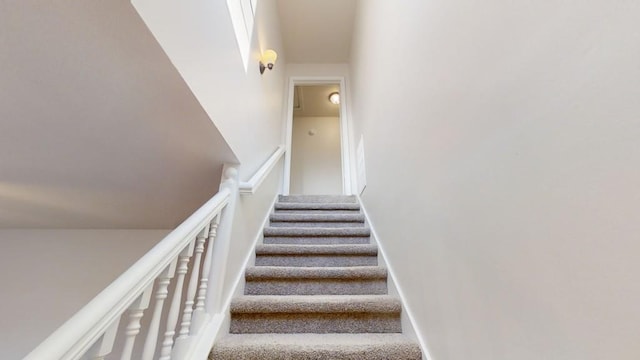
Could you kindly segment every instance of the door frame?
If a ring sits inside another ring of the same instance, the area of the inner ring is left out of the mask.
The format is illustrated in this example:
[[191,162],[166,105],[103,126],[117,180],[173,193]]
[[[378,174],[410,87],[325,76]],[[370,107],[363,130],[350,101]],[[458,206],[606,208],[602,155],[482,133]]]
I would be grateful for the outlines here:
[[294,87],[297,85],[323,85],[338,84],[340,93],[340,133],[342,180],[342,193],[345,195],[353,195],[352,184],[350,150],[350,139],[349,134],[350,120],[347,116],[347,95],[344,76],[293,76],[289,78],[288,87],[287,110],[286,114],[285,141],[286,150],[285,155],[283,183],[283,194],[288,195],[290,191],[291,161],[292,142]]

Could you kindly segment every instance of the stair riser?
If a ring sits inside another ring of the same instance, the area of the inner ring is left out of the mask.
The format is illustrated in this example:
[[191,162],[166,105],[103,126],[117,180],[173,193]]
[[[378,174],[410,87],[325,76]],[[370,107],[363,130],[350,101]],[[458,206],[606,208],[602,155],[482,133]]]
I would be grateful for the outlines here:
[[384,346],[387,344],[382,344],[363,346],[355,346],[351,348],[325,349],[326,348],[318,349],[307,346],[284,346],[277,344],[260,346],[250,345],[224,347],[215,347],[208,359],[215,360],[261,360],[265,359],[294,360],[308,359],[321,360],[422,360],[420,347],[415,344],[394,344],[394,346]]
[[386,279],[364,280],[360,279],[356,280],[347,280],[311,280],[289,281],[275,280],[247,281],[245,288],[245,295],[384,295],[388,293],[387,288]]
[[279,195],[278,200],[279,202],[296,203],[356,203],[358,199],[354,196],[345,196],[337,195],[333,196],[319,195],[321,196],[313,195]]
[[211,355],[210,360],[264,360],[268,359],[289,360],[301,360],[305,359],[322,360],[422,360],[422,356],[419,348],[407,350],[403,349],[382,349],[378,351],[368,348],[349,351],[327,351],[319,352],[311,350],[301,349],[285,349],[273,350],[269,352],[262,348],[233,348],[231,349],[216,349]]
[[220,360],[224,359],[233,360],[271,360],[275,359],[282,360],[383,360],[418,360],[422,359],[419,345],[400,334],[316,334],[311,336],[307,334],[234,334],[226,336],[223,340],[217,343],[210,355],[209,359]]
[[313,245],[322,245],[345,244],[370,244],[370,237],[287,237],[265,236],[263,240],[263,244],[287,244],[306,245],[304,244]]
[[271,221],[270,224],[271,227],[305,227],[310,228],[314,227],[333,228],[338,228],[357,227],[364,228],[364,222],[287,222]]
[[263,231],[263,235],[266,237],[370,237],[370,229],[363,227],[335,228],[322,228],[318,227],[308,228],[284,227],[266,227]]
[[275,213],[270,216],[270,221],[281,222],[343,222],[356,222],[363,223],[365,220],[364,215],[358,213],[354,214],[325,214],[321,215],[317,214],[289,214]]
[[315,210],[293,209],[277,209],[273,212],[276,214],[281,214],[304,215],[353,215],[360,214],[360,210]]
[[244,314],[232,314],[231,318],[230,333],[236,334],[245,333],[398,333],[402,331],[399,313],[282,313],[268,314],[262,313]]
[[363,256],[359,255],[351,256],[338,256],[334,255],[324,256],[297,256],[293,255],[287,256],[269,255],[257,255],[255,262],[256,266],[284,266],[307,267],[336,267],[359,266],[377,266],[378,264],[377,256]]
[[338,210],[359,211],[361,207],[357,204],[321,203],[316,204],[310,203],[303,204],[295,203],[275,203],[274,209],[278,211],[281,210],[296,210],[300,211],[313,210]]

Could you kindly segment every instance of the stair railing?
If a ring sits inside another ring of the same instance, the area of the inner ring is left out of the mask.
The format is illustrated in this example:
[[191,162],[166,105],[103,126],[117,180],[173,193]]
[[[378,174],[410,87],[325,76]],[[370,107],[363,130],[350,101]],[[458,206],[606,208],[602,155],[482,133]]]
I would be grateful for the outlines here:
[[240,194],[254,194],[257,189],[271,172],[285,153],[285,149],[284,145],[279,145],[272,155],[268,158],[258,171],[247,181],[239,183],[239,188]]
[[[233,218],[234,203],[238,193],[237,172],[235,168],[225,166],[220,191],[93,299],[28,355],[24,360],[61,360],[118,358],[122,360],[137,359],[184,359],[199,340],[198,336],[206,325],[221,309],[219,305]],[[140,321],[151,304],[151,320],[143,327]],[[117,339],[119,354],[112,354]],[[138,340],[145,341],[141,345]]]

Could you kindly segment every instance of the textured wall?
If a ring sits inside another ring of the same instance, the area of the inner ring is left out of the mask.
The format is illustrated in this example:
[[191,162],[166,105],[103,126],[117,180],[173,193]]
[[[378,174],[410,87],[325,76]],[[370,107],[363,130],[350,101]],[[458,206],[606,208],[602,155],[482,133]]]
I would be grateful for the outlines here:
[[621,359],[630,360],[639,358],[640,291],[637,235],[640,229],[640,102],[640,30],[640,6],[634,2],[563,1],[531,2],[485,1],[360,1],[351,67],[355,138],[365,135],[368,186],[362,197],[387,253],[433,360]]
[[342,174],[340,132],[340,117],[294,117],[293,122],[292,140],[290,194],[342,194]]
[[[183,78],[231,147],[241,163],[240,180],[247,180],[283,141],[282,111],[285,91],[284,76],[286,57],[283,51],[276,0],[258,0],[247,71],[244,66],[237,43],[226,1],[190,0],[177,2],[166,0],[133,0],[134,5]],[[261,52],[267,49],[273,49],[278,52],[279,57],[274,69],[260,76],[258,64]]]
[[43,3],[39,1],[0,2],[0,117],[0,227],[42,228],[169,228],[176,226],[217,191],[222,162],[237,160],[226,142],[129,2],[117,1],[76,1]]

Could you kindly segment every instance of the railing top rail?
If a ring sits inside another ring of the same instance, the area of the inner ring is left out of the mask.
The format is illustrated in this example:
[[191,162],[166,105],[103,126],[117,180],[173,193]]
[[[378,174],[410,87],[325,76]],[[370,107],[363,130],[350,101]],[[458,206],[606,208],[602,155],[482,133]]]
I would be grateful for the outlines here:
[[280,144],[275,151],[256,172],[249,180],[245,182],[241,182],[239,185],[239,192],[242,194],[253,194],[260,185],[266,178],[270,174],[272,169],[273,169],[285,152],[285,146]]
[[60,327],[35,349],[22,360],[71,359],[87,350],[104,332],[113,321],[122,314],[133,301],[146,289],[151,285],[155,279],[206,225],[229,203],[231,194],[230,189],[222,189],[146,254]]

